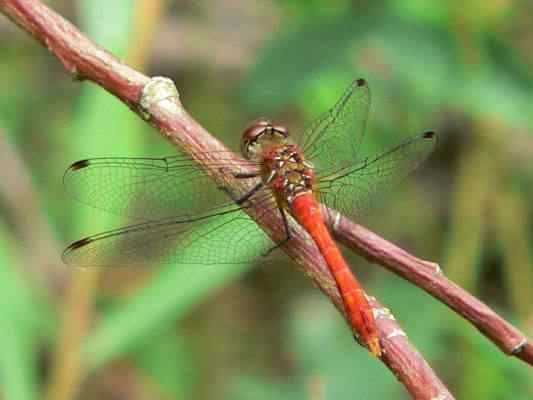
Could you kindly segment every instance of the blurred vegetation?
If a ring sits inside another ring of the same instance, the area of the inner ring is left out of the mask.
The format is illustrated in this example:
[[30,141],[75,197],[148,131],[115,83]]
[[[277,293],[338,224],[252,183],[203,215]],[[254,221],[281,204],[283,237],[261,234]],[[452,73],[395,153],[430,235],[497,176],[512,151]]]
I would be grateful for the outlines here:
[[[104,47],[152,75],[166,75],[175,80],[186,108],[208,129],[235,149],[244,124],[265,114],[297,130],[331,106],[353,78],[364,77],[369,81],[373,97],[367,140],[368,149],[379,150],[411,134],[431,129],[440,133],[440,143],[433,157],[403,185],[391,192],[381,206],[362,223],[416,255],[441,263],[445,273],[528,333],[533,334],[533,230],[531,202],[533,142],[533,52],[532,5],[521,0],[479,1],[310,1],[306,0],[248,1],[114,1],[112,6],[102,0],[49,3]],[[408,398],[392,374],[355,344],[339,315],[290,261],[233,267],[166,266],[148,271],[69,271],[59,260],[62,247],[79,237],[125,223],[72,201],[63,194],[61,179],[65,167],[75,160],[99,156],[155,156],[172,154],[173,150],[117,100],[93,85],[71,81],[56,60],[6,19],[0,18],[0,297],[0,398],[10,399],[208,399],[267,399]],[[505,356],[463,320],[417,288],[352,255],[350,262],[367,289],[390,307],[411,338],[458,399],[530,399],[533,395],[532,371],[525,364]]]

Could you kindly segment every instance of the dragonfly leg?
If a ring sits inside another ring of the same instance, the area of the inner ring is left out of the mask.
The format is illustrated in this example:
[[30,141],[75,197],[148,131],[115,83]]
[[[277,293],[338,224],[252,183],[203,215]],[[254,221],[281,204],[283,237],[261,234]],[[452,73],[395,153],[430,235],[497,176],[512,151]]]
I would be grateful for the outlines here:
[[263,187],[263,185],[264,185],[262,181],[259,181],[256,185],[249,190],[248,193],[237,199],[235,199],[236,204],[240,205],[247,201],[247,200]]
[[263,254],[263,258],[269,255],[274,251],[285,244],[286,243],[291,239],[288,220],[285,211],[281,206],[279,209],[281,214],[284,227],[285,235],[284,239],[282,240]]
[[255,172],[248,172],[244,173],[235,173],[233,174],[234,178],[238,179],[242,179],[255,178],[259,176],[259,173]]

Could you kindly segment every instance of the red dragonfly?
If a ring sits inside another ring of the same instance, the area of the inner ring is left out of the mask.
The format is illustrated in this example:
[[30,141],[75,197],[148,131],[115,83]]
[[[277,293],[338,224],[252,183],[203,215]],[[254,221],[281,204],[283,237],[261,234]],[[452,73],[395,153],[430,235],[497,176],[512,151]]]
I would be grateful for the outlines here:
[[[162,263],[225,264],[249,262],[287,243],[295,233],[294,221],[308,233],[320,251],[336,282],[352,327],[360,339],[374,355],[381,356],[381,348],[372,312],[364,292],[329,233],[321,213],[318,201],[350,217],[357,217],[369,204],[377,193],[400,180],[426,158],[433,148],[436,137],[432,131],[408,138],[377,156],[362,157],[360,153],[370,105],[370,93],[365,79],[358,79],[352,83],[336,105],[304,131],[297,143],[291,141],[287,129],[264,119],[257,120],[244,131],[240,147],[247,166],[254,165],[253,172],[241,172],[229,152],[226,164],[219,153],[213,162],[213,154],[205,153],[195,159],[184,155],[161,158],[99,158],[77,161],[65,171],[64,181],[67,191],[80,201],[97,208],[139,219],[137,224],[87,237],[71,244],[62,255],[65,263],[76,266],[129,266]],[[252,203],[279,214],[283,222],[284,238],[274,243],[245,212]],[[235,178],[250,180],[254,183],[246,193],[232,194],[213,183],[212,178],[200,164],[209,165],[214,168],[231,168]]]

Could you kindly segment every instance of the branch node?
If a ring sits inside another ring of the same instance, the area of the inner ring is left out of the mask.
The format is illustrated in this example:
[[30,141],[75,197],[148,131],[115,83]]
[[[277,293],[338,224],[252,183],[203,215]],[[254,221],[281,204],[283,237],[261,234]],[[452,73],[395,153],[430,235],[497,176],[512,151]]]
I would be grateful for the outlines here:
[[140,111],[144,119],[149,120],[151,119],[151,109],[155,104],[160,110],[164,110],[170,114],[182,114],[183,110],[179,100],[179,93],[174,83],[171,79],[164,77],[153,77],[143,88],[140,101]]
[[528,343],[527,339],[524,338],[518,345],[511,349],[511,354],[515,354],[513,355],[520,353],[527,344]]
[[395,337],[407,337],[406,333],[402,330],[397,328],[394,328],[385,338],[389,340]]
[[381,318],[395,321],[396,320],[394,316],[387,307],[381,307],[379,308],[372,308],[373,315],[375,320],[379,319]]
[[335,215],[334,220],[332,225],[332,229],[335,231],[338,230],[341,219],[341,215],[340,212],[335,212]]
[[443,273],[442,269],[438,263],[429,263],[434,267],[435,271],[435,274],[438,275],[443,275]]
[[433,397],[429,400],[449,400],[450,398],[447,394],[443,393],[439,394],[437,397]]
[[367,300],[367,301],[372,302],[376,301],[376,298],[375,297],[370,295],[363,291],[363,293],[364,295]]

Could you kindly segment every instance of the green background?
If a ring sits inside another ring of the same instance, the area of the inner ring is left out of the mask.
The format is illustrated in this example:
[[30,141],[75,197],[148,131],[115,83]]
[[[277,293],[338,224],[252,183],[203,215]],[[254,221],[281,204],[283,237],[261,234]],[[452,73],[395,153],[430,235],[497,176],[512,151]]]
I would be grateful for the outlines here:
[[[524,1],[347,1],[290,0],[260,1],[58,1],[47,2],[98,43],[150,75],[168,76],[176,82],[183,104],[200,123],[235,150],[245,123],[265,114],[296,131],[330,107],[354,78],[367,78],[373,95],[366,145],[375,152],[416,133],[434,129],[439,135],[438,148],[426,163],[401,186],[390,191],[361,223],[417,256],[440,263],[446,275],[484,301],[526,333],[533,333],[533,285],[531,192],[533,148],[533,8]],[[286,399],[406,399],[407,393],[390,372],[353,341],[340,315],[290,260],[235,266],[164,266],[147,270],[72,270],[61,264],[61,248],[82,236],[128,223],[75,202],[62,190],[62,172],[71,162],[93,156],[171,156],[175,150],[113,97],[92,84],[73,81],[51,54],[2,16],[0,28],[0,397],[7,399]],[[390,308],[411,339],[458,399],[530,399],[533,395],[532,371],[526,364],[506,356],[457,315],[414,286],[346,251],[351,265],[368,290]]]

